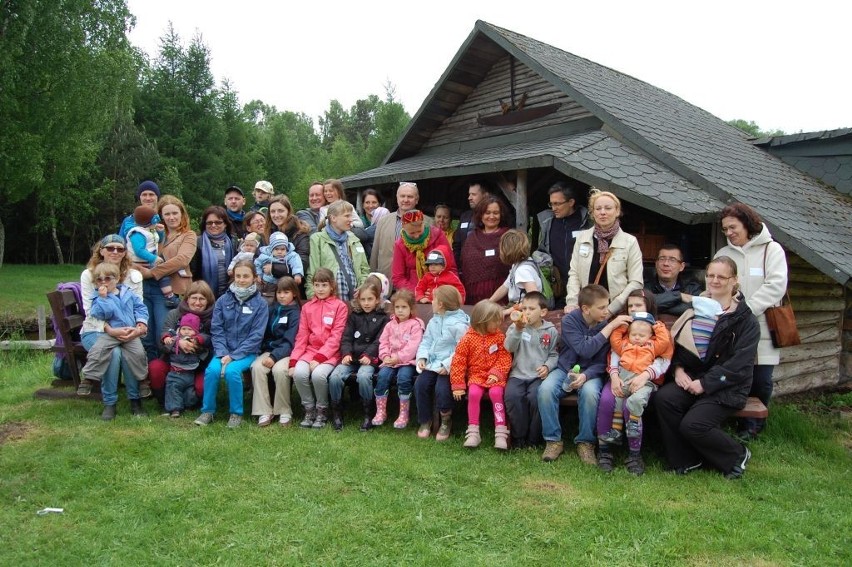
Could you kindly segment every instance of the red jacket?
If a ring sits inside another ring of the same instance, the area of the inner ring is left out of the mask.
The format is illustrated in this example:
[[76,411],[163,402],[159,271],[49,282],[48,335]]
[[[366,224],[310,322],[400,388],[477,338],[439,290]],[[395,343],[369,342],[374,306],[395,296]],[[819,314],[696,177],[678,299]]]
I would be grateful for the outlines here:
[[446,269],[436,276],[429,272],[425,273],[418,283],[415,292],[415,298],[418,303],[424,296],[431,302],[434,290],[441,285],[450,285],[457,288],[461,295],[463,305],[465,303],[466,293],[464,287],[457,274]]
[[[394,245],[392,268],[392,281],[394,289],[406,289],[414,291],[418,283],[418,278],[414,253],[410,252],[406,247],[402,235]],[[429,252],[439,247],[442,252],[449,250],[450,246],[442,230],[430,226],[430,236],[424,252],[424,257],[428,256]],[[457,274],[456,264],[452,254],[444,253],[446,260],[445,270],[450,271]]]
[[346,303],[335,297],[330,297],[324,300],[315,297],[302,306],[300,319],[294,348],[290,356],[290,368],[294,367],[298,361],[325,363],[335,365],[340,362],[340,346],[342,337],[347,321],[349,311]]
[[484,336],[472,328],[467,331],[460,341],[453,356],[450,371],[451,390],[466,390],[469,383],[477,384],[485,387],[489,375],[494,374],[499,381],[486,387],[496,386],[505,387],[512,362],[512,355],[504,348],[505,336],[503,332],[499,331]]

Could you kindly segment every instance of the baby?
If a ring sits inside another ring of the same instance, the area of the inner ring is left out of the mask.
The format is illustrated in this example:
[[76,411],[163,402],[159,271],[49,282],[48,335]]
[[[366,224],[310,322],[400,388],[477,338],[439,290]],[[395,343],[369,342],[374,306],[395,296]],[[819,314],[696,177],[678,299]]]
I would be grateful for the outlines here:
[[254,262],[257,251],[261,243],[261,238],[257,233],[253,232],[246,235],[241,244],[239,252],[231,261],[227,269],[227,273],[229,277],[233,277],[233,269],[237,262],[241,260],[248,260]]
[[[127,233],[126,240],[126,246],[131,261],[138,264],[144,264],[148,268],[153,268],[164,261],[158,254],[161,238],[160,232],[164,227],[160,224],[153,224],[153,219],[157,212],[149,206],[141,205],[134,210],[133,216],[134,224]],[[163,276],[157,281],[162,293],[166,300],[166,308],[176,308],[180,300],[172,291],[170,276]]]
[[275,284],[278,280],[271,274],[264,273],[263,267],[271,263],[282,263],[287,264],[291,275],[297,284],[301,284],[304,275],[304,271],[302,261],[285,234],[281,232],[275,232],[270,235],[269,245],[265,247],[260,247],[260,253],[254,261],[257,273],[264,284]]

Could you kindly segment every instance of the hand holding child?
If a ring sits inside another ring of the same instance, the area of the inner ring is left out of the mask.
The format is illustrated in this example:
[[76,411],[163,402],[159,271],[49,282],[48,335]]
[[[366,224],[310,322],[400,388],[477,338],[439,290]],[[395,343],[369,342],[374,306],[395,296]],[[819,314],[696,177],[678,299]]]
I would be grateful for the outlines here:
[[610,377],[611,390],[614,396],[620,398],[624,398],[623,382],[617,374],[613,373]]

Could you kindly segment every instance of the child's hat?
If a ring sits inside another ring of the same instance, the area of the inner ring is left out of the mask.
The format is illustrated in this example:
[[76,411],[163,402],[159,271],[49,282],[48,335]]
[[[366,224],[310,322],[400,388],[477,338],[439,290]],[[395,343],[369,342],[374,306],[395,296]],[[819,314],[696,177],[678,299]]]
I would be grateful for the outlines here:
[[446,266],[446,261],[444,255],[440,250],[432,250],[427,256],[425,261],[425,265],[441,265]]
[[143,192],[148,191],[154,192],[158,198],[162,195],[158,186],[154,181],[146,180],[139,184],[136,190],[136,199],[138,200]]
[[269,245],[268,243],[268,249],[270,252],[276,248],[280,247],[284,247],[289,249],[289,241],[286,235],[282,232],[275,232],[270,235]]
[[134,209],[133,217],[136,224],[140,226],[146,226],[150,224],[153,218],[156,213],[156,211],[150,207],[145,205],[140,205]]
[[374,224],[383,217],[389,214],[389,210],[384,207],[380,206],[373,210],[371,222]]
[[244,237],[243,242],[244,243],[249,240],[253,241],[257,244],[260,245],[261,243],[261,239],[260,235],[255,232],[251,232]]
[[181,318],[179,322],[179,326],[183,327],[184,326],[191,327],[196,333],[200,332],[201,322],[199,316],[193,313],[185,313]]
[[274,195],[274,190],[273,185],[269,182],[264,180],[260,180],[255,184],[254,189],[259,190],[266,193],[270,195]]
[[652,314],[645,312],[634,312],[632,315],[632,321],[634,322],[638,321],[642,321],[647,323],[651,325],[655,325],[656,321]]

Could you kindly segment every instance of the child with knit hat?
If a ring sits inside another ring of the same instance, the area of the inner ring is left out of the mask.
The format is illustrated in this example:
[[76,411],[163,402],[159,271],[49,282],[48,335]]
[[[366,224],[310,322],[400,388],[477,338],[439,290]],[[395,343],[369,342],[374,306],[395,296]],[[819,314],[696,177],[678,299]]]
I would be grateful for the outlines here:
[[178,418],[185,409],[196,406],[199,401],[195,388],[195,373],[203,361],[207,358],[209,351],[210,336],[200,333],[201,323],[199,316],[193,313],[185,313],[180,319],[177,331],[170,329],[165,331],[162,338],[164,344],[170,343],[170,370],[166,377],[165,392],[165,410],[174,418]]
[[283,232],[275,232],[270,235],[268,245],[260,248],[260,253],[254,261],[256,272],[261,282],[261,293],[270,305],[274,301],[276,288],[277,278],[270,273],[264,273],[264,266],[274,263],[287,264],[291,275],[297,284],[301,284],[304,274],[304,269],[300,256],[295,252],[295,248]]
[[[131,261],[137,264],[143,264],[150,269],[163,262],[163,258],[158,255],[159,249],[159,242],[163,239],[163,235],[159,232],[153,221],[156,214],[155,210],[145,205],[141,205],[135,208],[133,215],[134,224],[126,234],[126,245]],[[165,300],[166,306],[170,309],[176,308],[179,303],[179,299],[173,292],[171,285],[171,277],[163,276],[157,281]]]
[[262,241],[261,236],[255,232],[253,232],[246,235],[242,241],[240,247],[240,252],[234,256],[227,269],[227,273],[229,277],[233,276],[233,271],[235,264],[241,260],[247,260],[254,262],[258,250]]

